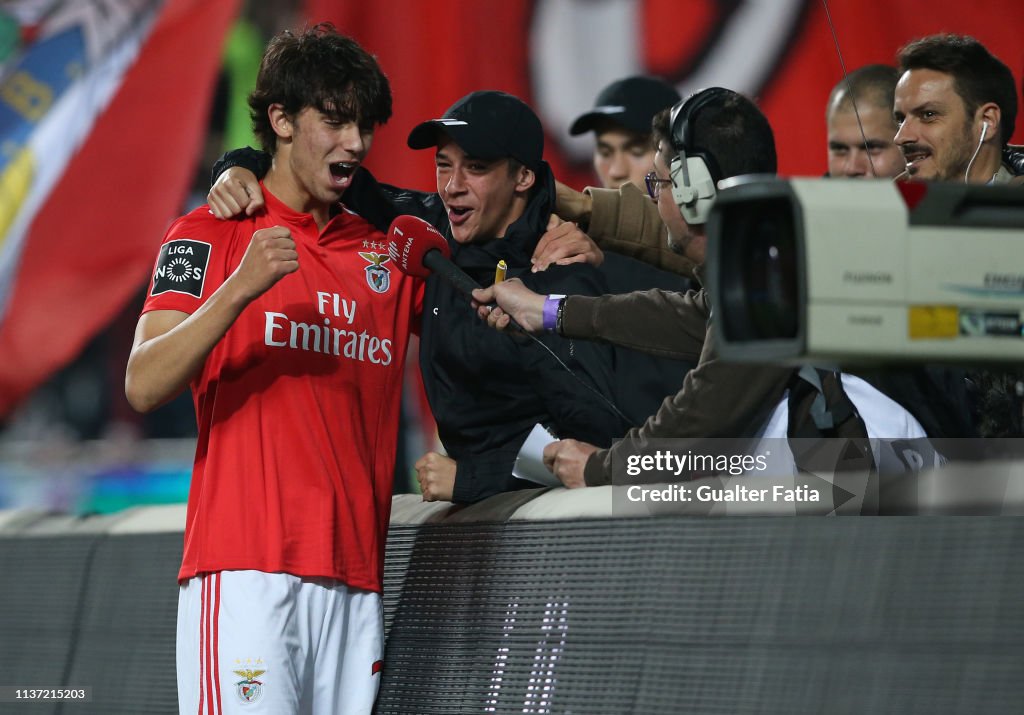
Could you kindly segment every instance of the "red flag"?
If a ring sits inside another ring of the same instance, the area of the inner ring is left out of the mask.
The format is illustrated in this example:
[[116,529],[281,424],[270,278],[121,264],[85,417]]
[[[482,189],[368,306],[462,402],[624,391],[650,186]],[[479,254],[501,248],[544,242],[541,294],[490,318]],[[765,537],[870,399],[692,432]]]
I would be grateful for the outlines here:
[[[11,261],[0,319],[0,417],[9,413],[16,403],[67,361],[122,308],[145,281],[167,223],[179,214],[195,168],[193,164],[205,135],[208,109],[221,56],[223,39],[238,10],[239,0],[155,0],[148,3],[113,1],[98,9],[96,3],[62,3],[56,12],[66,27],[78,27],[89,53],[105,40],[112,18],[126,21],[124,32],[140,32],[141,47],[78,148],[30,217],[15,256],[7,244],[4,258]],[[7,100],[12,77],[19,87],[40,87],[32,97],[45,96],[45,82],[30,83],[32,73],[24,69],[19,76],[4,73],[1,95]],[[0,114],[0,137],[11,142],[10,128],[18,117],[43,124],[31,110],[40,103],[21,102],[15,117],[6,123]],[[114,60],[105,56],[88,57],[89,63],[69,60],[68,67],[84,72],[112,67]],[[27,172],[19,166],[0,177],[22,187]],[[68,135],[92,118],[81,112],[69,117]],[[36,128],[30,126],[15,137],[17,149],[29,147],[19,138]],[[154,22],[135,16],[147,10],[157,13]],[[101,102],[104,94],[92,88],[90,97]],[[49,156],[34,156],[36,165],[49,160]],[[46,17],[37,29],[46,37]],[[0,228],[15,228],[21,217]],[[103,11],[103,23],[91,15]]]
[[[657,74],[678,85],[683,94],[717,83],[756,98],[775,129],[781,175],[821,176],[826,170],[825,104],[830,90],[843,77],[839,59],[821,0],[783,0],[734,2],[661,0],[507,0],[501,3],[472,0],[394,0],[384,3],[305,0],[309,21],[331,21],[377,56],[393,85],[395,114],[390,123],[379,132],[367,163],[381,181],[433,191],[433,164],[430,152],[408,150],[404,141],[415,123],[438,116],[460,96],[478,89],[502,89],[523,98],[539,113],[548,134],[545,155],[559,178],[575,187],[594,183],[589,154],[593,146],[588,136],[575,143],[566,135],[570,119],[590,108],[599,90],[610,81],[632,74]],[[1015,0],[932,0],[912,3],[887,0],[830,0],[828,4],[847,70],[871,63],[894,63],[897,49],[912,39],[941,31],[974,35],[1020,77],[1024,68],[1024,50],[1019,31],[1024,25],[1024,4]],[[1017,141],[1024,139],[1024,122],[1018,122]]]

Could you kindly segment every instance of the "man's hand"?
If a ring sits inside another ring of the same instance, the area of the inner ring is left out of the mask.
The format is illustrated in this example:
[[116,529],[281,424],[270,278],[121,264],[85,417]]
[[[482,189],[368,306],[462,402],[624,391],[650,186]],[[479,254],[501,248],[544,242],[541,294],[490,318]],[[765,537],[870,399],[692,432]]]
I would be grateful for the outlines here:
[[452,501],[456,473],[457,463],[453,460],[436,452],[428,452],[419,459],[414,465],[424,501]]
[[552,226],[553,220],[536,246],[532,259],[532,272],[538,272],[547,269],[551,264],[564,265],[585,262],[596,267],[603,263],[603,253],[593,240],[574,223],[565,222]]
[[212,214],[217,218],[223,220],[235,217],[243,213],[249,217],[264,207],[264,197],[256,176],[249,170],[236,165],[222,172],[208,194],[207,199]]
[[592,213],[593,201],[589,194],[577,191],[560,182],[556,182],[556,206],[555,211],[562,219],[588,225]]
[[[498,330],[504,330],[510,325],[510,315],[524,331],[535,334],[543,331],[543,309],[546,296],[534,292],[528,288],[518,279],[512,279],[491,285],[489,288],[473,290],[473,305],[477,310],[479,317],[487,321],[489,326]],[[497,303],[497,307],[490,307],[492,303]]]
[[577,488],[586,486],[584,478],[584,467],[591,454],[599,449],[595,445],[571,439],[565,439],[550,444],[544,449],[543,456],[544,463],[563,484],[567,488]]
[[298,270],[298,254],[289,229],[281,226],[257,230],[253,235],[249,245],[239,265],[231,276],[232,283],[237,285],[247,299],[252,300],[261,295],[286,275]]

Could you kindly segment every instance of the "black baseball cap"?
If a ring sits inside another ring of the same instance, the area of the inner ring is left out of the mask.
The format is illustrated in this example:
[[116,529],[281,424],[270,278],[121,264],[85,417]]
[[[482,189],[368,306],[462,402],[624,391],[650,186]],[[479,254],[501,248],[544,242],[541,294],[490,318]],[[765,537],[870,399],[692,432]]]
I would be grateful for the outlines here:
[[531,168],[536,168],[542,159],[544,144],[543,130],[539,119],[530,107],[517,97],[500,91],[486,90],[471,93],[460,99],[447,109],[442,118],[425,121],[413,128],[406,142],[411,149],[423,149],[438,146],[440,134],[445,134],[469,155],[486,160],[491,160],[511,157]]
[[650,133],[652,119],[658,112],[679,102],[682,97],[673,86],[660,79],[644,76],[633,76],[615,81],[603,89],[598,95],[593,109],[577,118],[570,127],[569,134],[575,136],[595,129],[605,122],[611,121],[637,133],[646,134]]

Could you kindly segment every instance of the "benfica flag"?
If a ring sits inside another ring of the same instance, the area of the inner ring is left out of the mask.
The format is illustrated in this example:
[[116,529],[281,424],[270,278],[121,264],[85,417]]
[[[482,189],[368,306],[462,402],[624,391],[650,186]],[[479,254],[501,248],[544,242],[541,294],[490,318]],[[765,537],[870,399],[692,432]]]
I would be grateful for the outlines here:
[[0,5],[0,418],[7,414],[20,399],[65,363],[124,306],[146,279],[166,224],[179,214],[194,170],[193,163],[205,134],[208,109],[221,56],[223,39],[241,0],[21,0]]

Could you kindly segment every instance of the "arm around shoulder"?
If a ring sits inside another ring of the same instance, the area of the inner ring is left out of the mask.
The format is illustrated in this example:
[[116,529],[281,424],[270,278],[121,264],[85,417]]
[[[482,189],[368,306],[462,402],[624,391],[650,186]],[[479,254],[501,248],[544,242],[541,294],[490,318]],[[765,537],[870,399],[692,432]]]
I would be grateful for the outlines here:
[[642,190],[631,183],[626,183],[617,190],[588,187],[584,193],[590,196],[592,209],[589,218],[588,235],[602,248],[624,254],[660,268],[690,277],[693,273],[694,264],[686,258],[671,251],[668,245],[666,229],[658,212],[657,205]]

